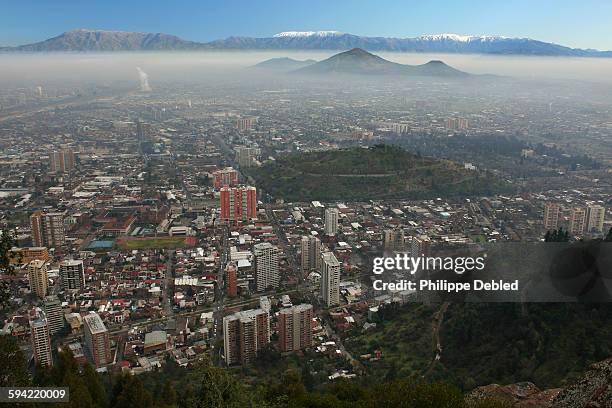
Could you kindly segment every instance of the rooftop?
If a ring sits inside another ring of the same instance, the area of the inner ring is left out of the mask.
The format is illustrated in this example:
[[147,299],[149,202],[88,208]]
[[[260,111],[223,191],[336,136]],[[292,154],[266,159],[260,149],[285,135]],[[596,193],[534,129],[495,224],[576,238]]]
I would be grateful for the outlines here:
[[89,329],[92,334],[97,334],[107,332],[107,330],[100,316],[96,313],[90,313],[83,318],[84,322]]

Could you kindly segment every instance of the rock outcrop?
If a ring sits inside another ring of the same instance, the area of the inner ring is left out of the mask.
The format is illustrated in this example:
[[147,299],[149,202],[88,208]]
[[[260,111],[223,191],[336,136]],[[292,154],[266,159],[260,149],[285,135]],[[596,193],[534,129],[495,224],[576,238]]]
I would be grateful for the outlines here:
[[561,392],[561,389],[540,390],[536,385],[530,382],[516,383],[518,384],[503,385],[493,384],[476,388],[468,394],[468,398],[473,400],[492,399],[504,401],[511,403],[513,407],[520,408],[544,408],[553,407],[553,401],[557,395]]
[[509,402],[516,408],[612,408],[612,358],[591,365],[590,369],[574,384],[564,389],[555,389],[541,390],[533,383],[525,382],[507,385],[492,384],[475,388],[467,395],[467,399],[476,400],[492,399]]
[[576,383],[561,391],[554,400],[554,408],[612,408],[612,358],[593,364],[589,371]]

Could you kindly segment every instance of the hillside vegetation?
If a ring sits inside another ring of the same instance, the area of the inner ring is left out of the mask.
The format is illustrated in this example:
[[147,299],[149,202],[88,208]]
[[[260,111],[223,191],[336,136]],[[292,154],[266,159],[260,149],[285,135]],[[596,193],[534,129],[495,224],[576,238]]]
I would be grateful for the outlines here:
[[[466,303],[449,305],[440,328],[441,357],[428,372],[427,381],[444,381],[455,384],[465,390],[492,383],[507,384],[529,381],[543,388],[563,387],[574,382],[590,364],[612,357],[612,307],[608,304],[585,304],[535,303],[522,305],[509,303],[487,304]],[[356,355],[371,353],[375,350],[382,350],[382,360],[366,362],[367,373],[373,378],[387,379],[404,378],[420,378],[435,355],[431,324],[439,305],[407,305],[393,318],[379,323],[376,329],[365,332],[355,332],[344,342],[349,350]]]
[[397,147],[385,145],[378,145],[368,148],[357,148],[311,152],[287,155],[251,171],[250,175],[255,178],[258,186],[275,198],[282,198],[288,201],[333,200],[348,200],[359,201],[373,199],[412,199],[458,196],[486,195],[509,190],[508,185],[492,176],[482,172],[465,170],[460,164],[449,161],[413,155]]

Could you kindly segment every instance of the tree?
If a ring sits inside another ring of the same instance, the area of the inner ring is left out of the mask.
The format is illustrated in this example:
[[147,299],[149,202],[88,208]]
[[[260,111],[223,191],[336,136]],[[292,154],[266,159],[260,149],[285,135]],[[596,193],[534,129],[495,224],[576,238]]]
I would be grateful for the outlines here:
[[[65,405],[69,408],[103,408],[107,405],[100,405],[98,401],[94,400],[91,392],[90,387],[97,388],[96,385],[99,380],[93,380],[98,376],[93,369],[88,373],[85,371],[82,375],[80,368],[73,355],[70,349],[65,348],[58,353],[56,363],[50,371],[50,377],[53,383],[48,386],[64,387],[68,387],[70,391],[70,401]],[[99,394],[99,389],[93,392],[98,399],[102,398]]]
[[610,229],[606,235],[605,239],[603,240],[606,242],[612,242],[612,228],[610,228]]
[[434,384],[413,384],[404,380],[398,380],[375,386],[370,393],[368,406],[390,408],[400,407],[411,408],[449,408],[462,407],[464,400],[462,393],[455,387],[445,384],[438,383]]
[[114,400],[113,407],[114,408],[149,407],[153,405],[153,400],[150,394],[145,389],[141,381],[135,376],[127,374],[122,377],[120,390],[113,390],[115,391],[119,391]]
[[161,391],[160,398],[160,403],[166,406],[175,406],[177,401],[177,396],[175,391],[170,381],[165,381]]
[[309,364],[304,364],[302,365],[301,374],[302,382],[308,391],[312,391],[315,385],[315,380],[312,374],[308,365]]
[[197,367],[194,374],[198,381],[195,391],[189,398],[184,398],[181,406],[188,408],[243,408],[253,406],[253,402],[246,391],[227,371],[222,368],[213,366],[208,362],[204,362],[198,367]]
[[[11,249],[16,245],[16,241],[11,233],[7,229],[0,231],[0,278],[15,275],[14,267],[11,263]],[[0,283],[0,309],[6,308],[10,303],[10,281],[1,278]]]
[[33,383],[37,387],[68,387],[70,391],[70,401],[64,405],[68,408],[106,408],[109,406],[105,387],[103,383],[103,379],[94,369],[90,364],[80,367],[69,348],[65,348],[57,354],[56,362],[52,368],[37,367]]
[[111,393],[111,397],[110,402],[112,407],[115,407],[117,405],[119,397],[126,386],[128,379],[128,375],[123,374],[116,378],[112,387]]
[[357,402],[364,399],[367,395],[367,389],[363,385],[356,382],[342,379],[335,381],[328,386],[327,392],[333,395],[337,398],[342,401],[346,401]]
[[103,384],[100,376],[94,369],[91,364],[87,363],[83,370],[83,378],[88,387],[89,393],[92,399],[96,406],[100,408],[104,408],[108,406],[108,401],[106,391]]
[[544,237],[545,242],[569,242],[570,236],[569,237],[569,232],[563,229],[564,228],[560,228],[557,230],[547,231]]
[[28,386],[31,382],[30,376],[27,370],[25,357],[14,338],[9,335],[0,335],[0,387],[19,386]]
[[292,399],[303,397],[306,393],[306,389],[303,383],[299,372],[293,369],[289,369],[284,372],[282,376],[281,385],[282,393]]
[[272,367],[277,364],[281,357],[279,352],[270,342],[257,352],[256,363],[257,367],[266,368]]
[[97,408],[97,406],[94,402],[89,392],[87,384],[83,380],[80,374],[69,371],[64,376],[61,381],[61,383],[56,386],[68,387],[70,391],[70,401],[65,405],[69,408]]
[[58,380],[64,377],[70,373],[79,374],[79,368],[77,363],[71,350],[66,347],[58,353],[57,362],[53,368],[53,376]]

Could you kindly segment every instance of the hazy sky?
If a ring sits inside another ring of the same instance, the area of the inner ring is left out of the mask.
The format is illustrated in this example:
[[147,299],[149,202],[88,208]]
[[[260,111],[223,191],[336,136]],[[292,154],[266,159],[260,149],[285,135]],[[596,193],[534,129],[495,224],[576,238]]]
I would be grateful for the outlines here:
[[206,41],[233,36],[267,37],[281,31],[300,30],[337,30],[359,35],[408,37],[434,33],[483,34],[533,38],[574,47],[612,50],[612,0],[514,0],[510,1],[482,0],[465,1],[455,0],[419,1],[397,0],[184,0],[167,1],[151,0],[59,0],[49,1],[27,0],[0,0],[0,45],[15,45],[39,41],[76,28],[81,28],[170,33],[193,41]]

